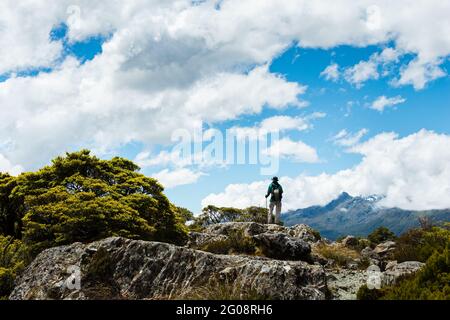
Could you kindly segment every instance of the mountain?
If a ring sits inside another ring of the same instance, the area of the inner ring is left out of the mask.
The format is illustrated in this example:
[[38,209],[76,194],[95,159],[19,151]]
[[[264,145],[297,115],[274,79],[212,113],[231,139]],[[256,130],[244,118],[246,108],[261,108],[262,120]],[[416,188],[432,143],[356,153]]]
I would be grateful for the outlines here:
[[379,226],[383,226],[387,227],[395,233],[400,234],[410,229],[419,225],[418,217],[428,216],[435,224],[444,221],[450,221],[450,209],[440,210],[416,211],[382,207],[379,203],[383,196],[375,195],[364,197],[359,196],[353,197],[344,191],[339,197],[324,206],[312,206],[307,208],[290,211],[282,215],[281,218],[285,225],[290,226],[302,223],[309,225],[320,232],[326,238],[333,239],[350,234],[357,236],[366,236]]

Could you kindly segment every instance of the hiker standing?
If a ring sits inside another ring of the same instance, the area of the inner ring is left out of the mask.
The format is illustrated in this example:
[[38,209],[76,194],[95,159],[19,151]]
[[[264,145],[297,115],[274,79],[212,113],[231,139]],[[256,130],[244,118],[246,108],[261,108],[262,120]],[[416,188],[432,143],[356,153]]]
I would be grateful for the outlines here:
[[280,220],[281,207],[281,203],[283,191],[282,187],[278,182],[278,177],[273,177],[272,179],[272,183],[270,184],[266,195],[265,194],[266,200],[270,194],[271,195],[269,208],[270,208],[268,215],[268,223],[271,224],[272,222],[272,217],[274,208],[276,208],[275,219],[275,224],[278,224]]

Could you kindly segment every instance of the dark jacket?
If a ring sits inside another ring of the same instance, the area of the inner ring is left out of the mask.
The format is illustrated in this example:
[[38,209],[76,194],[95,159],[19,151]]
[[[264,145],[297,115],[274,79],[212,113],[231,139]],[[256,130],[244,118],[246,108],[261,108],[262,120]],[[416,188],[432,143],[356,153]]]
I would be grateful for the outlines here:
[[274,198],[273,190],[277,188],[279,189],[280,193],[280,200],[281,202],[283,191],[282,186],[277,182],[274,181],[269,185],[268,190],[266,196],[267,198],[270,194],[271,196],[270,202],[276,202],[276,200]]

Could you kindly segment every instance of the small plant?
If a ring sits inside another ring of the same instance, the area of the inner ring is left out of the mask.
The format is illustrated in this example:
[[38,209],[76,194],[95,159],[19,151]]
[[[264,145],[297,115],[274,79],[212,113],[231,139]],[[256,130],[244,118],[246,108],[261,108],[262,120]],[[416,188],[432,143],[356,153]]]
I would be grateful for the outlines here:
[[313,252],[327,259],[331,259],[339,266],[344,267],[348,265],[349,263],[357,261],[360,257],[360,255],[357,251],[343,246],[339,244],[330,245],[322,243],[313,248]]
[[368,239],[371,243],[373,247],[381,243],[388,241],[392,241],[396,240],[396,237],[394,233],[387,228],[385,227],[379,227],[370,234],[368,235]]
[[207,283],[207,284],[179,297],[180,299],[195,300],[269,300],[269,297],[260,293],[254,288],[250,288],[246,286],[238,284],[234,281],[229,280],[225,280],[213,279]]

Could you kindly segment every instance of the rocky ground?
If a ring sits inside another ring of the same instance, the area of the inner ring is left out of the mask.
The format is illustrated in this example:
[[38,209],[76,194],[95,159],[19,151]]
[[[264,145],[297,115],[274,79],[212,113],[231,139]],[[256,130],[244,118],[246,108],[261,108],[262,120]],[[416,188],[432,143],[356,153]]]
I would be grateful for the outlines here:
[[319,234],[306,225],[286,227],[253,223],[225,223],[210,226],[200,233],[191,232],[187,246],[181,247],[164,243],[139,241],[120,238],[109,238],[89,244],[78,243],[49,249],[41,253],[17,280],[10,299],[312,299],[355,299],[357,290],[371,277],[366,270],[369,265],[377,266],[382,285],[392,284],[403,275],[415,272],[424,265],[418,262],[405,262],[397,264],[391,257],[396,243],[388,242],[380,244],[373,249],[366,247],[360,250],[361,243],[355,237],[348,237],[338,243],[321,239]]

